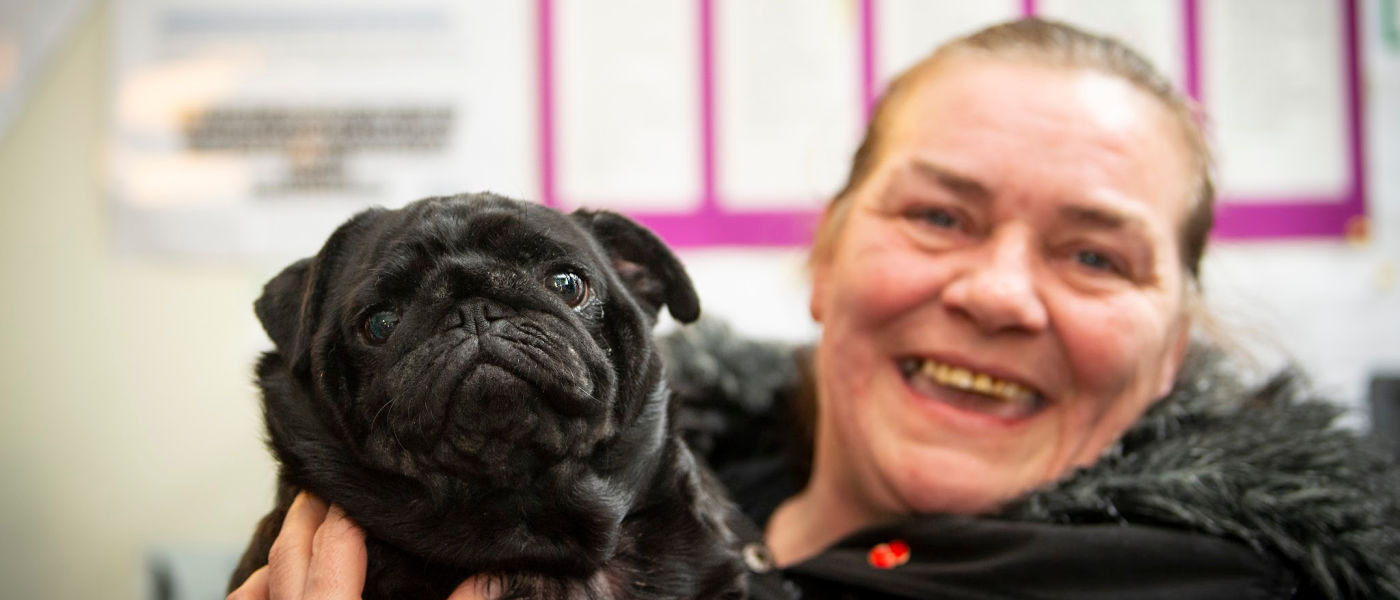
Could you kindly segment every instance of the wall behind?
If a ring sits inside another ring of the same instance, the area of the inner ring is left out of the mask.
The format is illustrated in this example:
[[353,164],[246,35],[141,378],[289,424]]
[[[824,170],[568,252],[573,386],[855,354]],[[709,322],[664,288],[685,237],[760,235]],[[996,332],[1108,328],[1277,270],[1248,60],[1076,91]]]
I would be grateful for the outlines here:
[[5,212],[0,224],[0,328],[0,461],[5,490],[0,497],[0,598],[133,598],[138,592],[142,552],[150,543],[172,540],[226,543],[246,539],[259,512],[270,505],[273,471],[260,442],[257,410],[249,374],[261,336],[249,307],[265,273],[250,266],[160,262],[113,255],[108,246],[107,201],[98,170],[104,133],[109,10],[99,3],[57,52],[0,147],[0,188]]
[[[135,598],[140,592],[143,551],[162,543],[191,543],[238,548],[272,499],[273,467],[260,443],[261,427],[249,374],[257,352],[268,346],[249,308],[261,286],[281,265],[192,262],[118,255],[109,247],[108,202],[100,175],[105,123],[109,7],[98,3],[54,57],[0,147],[0,308],[0,481],[0,598]],[[1374,368],[1400,369],[1400,296],[1396,272],[1400,257],[1400,85],[1395,58],[1369,26],[1372,238],[1362,245],[1327,242],[1220,246],[1208,257],[1206,288],[1223,320],[1254,346],[1298,357],[1336,397],[1356,405],[1364,395],[1365,373]],[[766,337],[807,340],[816,331],[807,318],[801,252],[733,250],[688,251],[685,255],[709,313],[728,318],[739,330]]]
[[1217,244],[1208,255],[1204,276],[1207,299],[1227,330],[1256,352],[1266,366],[1290,358],[1305,367],[1323,391],[1354,409],[1348,422],[1364,427],[1368,380],[1376,372],[1400,373],[1400,37],[1395,15],[1383,16],[1380,5],[1394,0],[1359,1],[1366,135],[1369,236],[1350,243],[1332,241],[1234,244]]

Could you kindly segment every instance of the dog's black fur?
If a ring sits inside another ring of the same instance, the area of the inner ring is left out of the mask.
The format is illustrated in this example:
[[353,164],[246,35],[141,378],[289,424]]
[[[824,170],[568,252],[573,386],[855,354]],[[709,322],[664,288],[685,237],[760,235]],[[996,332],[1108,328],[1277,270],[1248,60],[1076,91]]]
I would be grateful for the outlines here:
[[[271,449],[281,465],[277,505],[262,521],[230,584],[232,590],[267,561],[268,552],[296,491],[306,489],[339,506],[367,533],[370,556],[364,598],[445,598],[462,579],[477,573],[497,574],[509,598],[742,598],[743,566],[729,522],[733,509],[673,430],[662,366],[649,332],[662,305],[681,323],[698,318],[698,299],[681,265],[656,236],[617,213],[580,211],[569,214],[488,194],[424,199],[397,210],[370,209],[337,228],[317,256],[292,264],[267,284],[254,309],[275,346],[256,366]],[[568,272],[586,282],[587,298],[573,307],[577,289]]]

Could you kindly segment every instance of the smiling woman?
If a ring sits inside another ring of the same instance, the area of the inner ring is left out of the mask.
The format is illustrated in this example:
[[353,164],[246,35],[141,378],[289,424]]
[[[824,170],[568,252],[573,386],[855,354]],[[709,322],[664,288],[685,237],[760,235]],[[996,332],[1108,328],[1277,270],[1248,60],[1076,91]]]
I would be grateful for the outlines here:
[[[1184,146],[1162,131],[1169,122],[1161,108],[1126,82],[1093,71],[981,58],[961,58],[947,64],[905,99],[874,170],[848,201],[852,204],[826,258],[815,263],[811,311],[824,327],[817,353],[820,403],[814,485],[779,511],[778,521],[829,502],[844,502],[871,519],[910,512],[979,512],[1093,459],[1155,400],[1166,394],[1187,344],[1186,269],[1180,264],[1176,233],[1190,201]],[[1108,90],[1120,105],[1106,121],[1084,89]],[[990,389],[993,380],[1031,391],[1031,400],[1010,404]],[[778,556],[803,557],[774,538]]]
[[1191,150],[1161,102],[1129,81],[1091,64],[1069,65],[1029,58],[954,53],[921,70],[876,121],[883,134],[872,165],[837,203],[849,204],[813,261],[812,315],[824,325],[817,351],[818,399],[814,476],[806,489],[777,510],[770,539],[780,560],[802,559],[821,547],[783,525],[821,513],[846,516],[823,534],[833,540],[890,516],[918,512],[979,513],[1093,460],[1170,387],[1190,337],[1186,298],[1189,269],[1181,263],[1180,233],[1193,200]]
[[[725,404],[726,381],[745,381],[743,418],[695,434],[741,505],[763,528],[775,560],[808,597],[1158,597],[1162,598],[1393,597],[1400,593],[1400,569],[1384,559],[1400,551],[1396,467],[1364,450],[1353,434],[1329,427],[1335,409],[1301,400],[1287,378],[1259,391],[1247,390],[1208,342],[1193,343],[1200,263],[1211,224],[1214,195],[1210,157],[1192,105],[1153,67],[1121,43],[1049,21],[1033,19],[996,26],[948,43],[895,80],[877,107],[845,185],[825,213],[810,259],[813,283],[809,309],[823,331],[810,356],[798,354],[798,379],[768,388],[775,406],[755,411],[771,377],[744,365],[774,365],[773,351],[709,331],[680,334],[671,347],[675,384],[698,413]],[[734,365],[732,373],[696,368],[700,365]]]

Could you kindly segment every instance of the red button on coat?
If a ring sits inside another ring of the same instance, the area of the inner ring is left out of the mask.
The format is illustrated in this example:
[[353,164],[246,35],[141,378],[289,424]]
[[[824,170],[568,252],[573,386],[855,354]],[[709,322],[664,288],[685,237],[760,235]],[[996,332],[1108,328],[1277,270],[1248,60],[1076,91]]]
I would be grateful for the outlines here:
[[911,552],[908,544],[901,540],[894,540],[888,543],[879,544],[872,548],[868,555],[868,561],[871,566],[880,569],[891,569],[909,562]]

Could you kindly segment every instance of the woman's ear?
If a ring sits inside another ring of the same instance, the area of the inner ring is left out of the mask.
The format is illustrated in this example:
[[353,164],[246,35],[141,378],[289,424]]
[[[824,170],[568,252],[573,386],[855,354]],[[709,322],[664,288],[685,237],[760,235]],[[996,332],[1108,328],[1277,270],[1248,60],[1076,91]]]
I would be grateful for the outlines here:
[[811,278],[812,282],[809,300],[809,311],[813,320],[819,323],[823,321],[824,313],[823,306],[825,302],[829,264],[829,258],[818,261],[814,261],[811,266]]
[[1158,385],[1157,398],[1163,398],[1171,392],[1190,346],[1192,322],[1189,316],[1183,316],[1178,326],[1178,332],[1172,346],[1164,358],[1166,362],[1161,372],[1161,380]]
[[821,323],[826,316],[830,281],[834,267],[840,235],[855,198],[836,198],[829,203],[822,215],[816,229],[815,238],[806,264],[812,280],[811,293],[809,300],[809,313],[815,322]]

